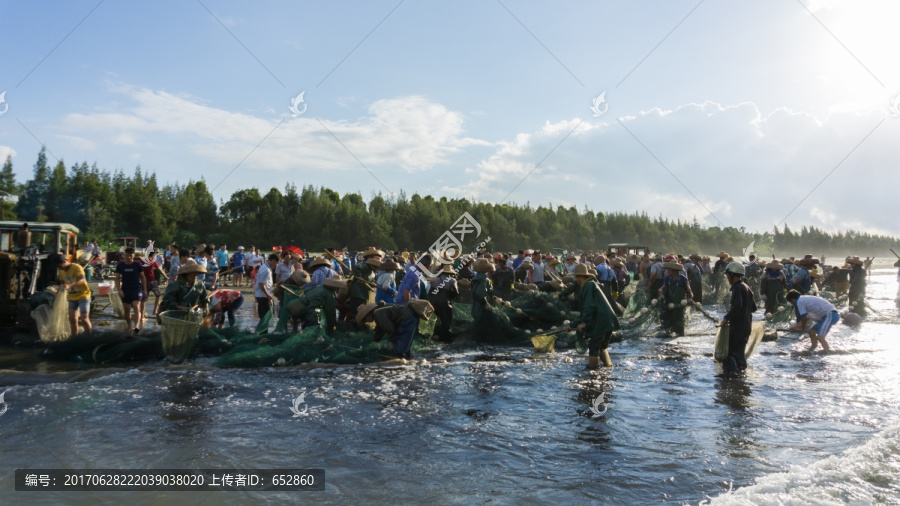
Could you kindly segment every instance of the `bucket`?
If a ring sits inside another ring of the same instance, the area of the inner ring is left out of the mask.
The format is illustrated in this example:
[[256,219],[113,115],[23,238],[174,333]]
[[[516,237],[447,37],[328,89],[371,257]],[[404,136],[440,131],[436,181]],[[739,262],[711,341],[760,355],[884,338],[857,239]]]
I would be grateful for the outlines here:
[[189,356],[194,347],[201,323],[203,319],[202,315],[194,312],[172,310],[159,313],[159,320],[161,327],[161,336],[163,352],[167,360],[173,364],[180,364]]
[[98,286],[98,295],[108,295],[110,292],[111,285],[108,283],[99,283]]

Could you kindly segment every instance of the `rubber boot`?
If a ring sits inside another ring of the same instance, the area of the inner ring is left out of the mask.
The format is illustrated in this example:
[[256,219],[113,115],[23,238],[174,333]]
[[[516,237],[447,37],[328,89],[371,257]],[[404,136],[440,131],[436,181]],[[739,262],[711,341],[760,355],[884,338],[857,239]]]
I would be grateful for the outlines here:
[[593,356],[589,356],[588,359],[587,369],[595,369],[599,368],[600,358],[601,357]]
[[604,366],[608,367],[612,367],[613,365],[610,357],[607,350],[601,350],[599,359],[601,360]]

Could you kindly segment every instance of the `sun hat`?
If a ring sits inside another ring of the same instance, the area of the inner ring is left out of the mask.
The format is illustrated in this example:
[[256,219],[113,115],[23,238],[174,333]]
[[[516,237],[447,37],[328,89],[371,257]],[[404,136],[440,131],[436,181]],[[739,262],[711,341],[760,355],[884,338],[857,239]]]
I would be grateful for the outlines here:
[[483,258],[477,260],[474,265],[472,269],[475,272],[481,273],[492,272],[496,270],[494,264]]
[[594,269],[590,269],[584,264],[580,264],[576,266],[576,267],[573,273],[575,277],[581,277],[596,278],[596,271],[593,273],[589,272]]
[[383,257],[384,256],[384,252],[375,248],[370,246],[363,252],[363,256],[364,258],[368,258],[372,256],[379,256]]
[[340,289],[347,288],[347,282],[339,276],[332,276],[334,277],[328,278],[324,281],[323,286]]

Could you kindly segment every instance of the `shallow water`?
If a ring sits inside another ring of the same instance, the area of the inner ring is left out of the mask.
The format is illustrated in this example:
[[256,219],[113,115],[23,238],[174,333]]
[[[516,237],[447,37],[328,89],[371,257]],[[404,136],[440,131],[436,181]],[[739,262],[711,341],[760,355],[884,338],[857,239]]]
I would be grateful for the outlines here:
[[[0,473],[3,502],[71,504],[106,502],[141,504],[315,501],[334,504],[403,503],[654,503],[695,504],[709,499],[724,504],[897,503],[900,490],[900,414],[895,403],[900,394],[895,269],[875,271],[869,289],[870,302],[879,313],[857,330],[838,324],[828,338],[836,353],[804,355],[808,342],[793,336],[761,344],[744,379],[722,379],[712,359],[713,328],[710,322],[694,320],[691,336],[669,340],[646,337],[612,345],[611,354],[616,368],[592,373],[583,368],[585,358],[571,351],[541,357],[519,348],[485,348],[428,356],[429,362],[305,370],[278,368],[248,370],[174,369],[131,370],[83,382],[3,387],[9,412],[0,417],[0,452],[7,472]],[[12,491],[13,469],[23,467],[42,468],[325,468],[327,486],[324,492],[281,493],[271,492],[132,492],[28,493]],[[291,413],[292,400],[302,393],[307,410],[300,417]],[[72,369],[72,364],[41,365],[44,371]],[[591,407],[598,398],[603,416],[594,416]]]

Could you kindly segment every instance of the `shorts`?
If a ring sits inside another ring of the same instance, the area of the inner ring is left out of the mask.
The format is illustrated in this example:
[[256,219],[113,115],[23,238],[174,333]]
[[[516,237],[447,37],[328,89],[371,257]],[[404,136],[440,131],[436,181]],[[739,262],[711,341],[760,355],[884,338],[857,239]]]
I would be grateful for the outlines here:
[[159,286],[159,282],[154,280],[155,281],[149,281],[148,284],[148,293],[153,293],[157,297],[161,296],[161,292]]
[[88,298],[72,301],[68,301],[68,310],[78,310],[83,315],[89,315],[91,298],[87,297]]
[[816,323],[810,330],[815,330],[818,337],[826,337],[832,326],[840,320],[840,315],[835,310],[828,315],[824,316],[821,321]]
[[127,305],[132,304],[136,302],[141,302],[143,299],[143,295],[142,291],[138,289],[139,290],[131,290],[129,291],[123,290],[124,296],[122,299],[122,303]]
[[233,267],[231,273],[235,275],[240,275],[244,274],[244,267],[242,266]]

